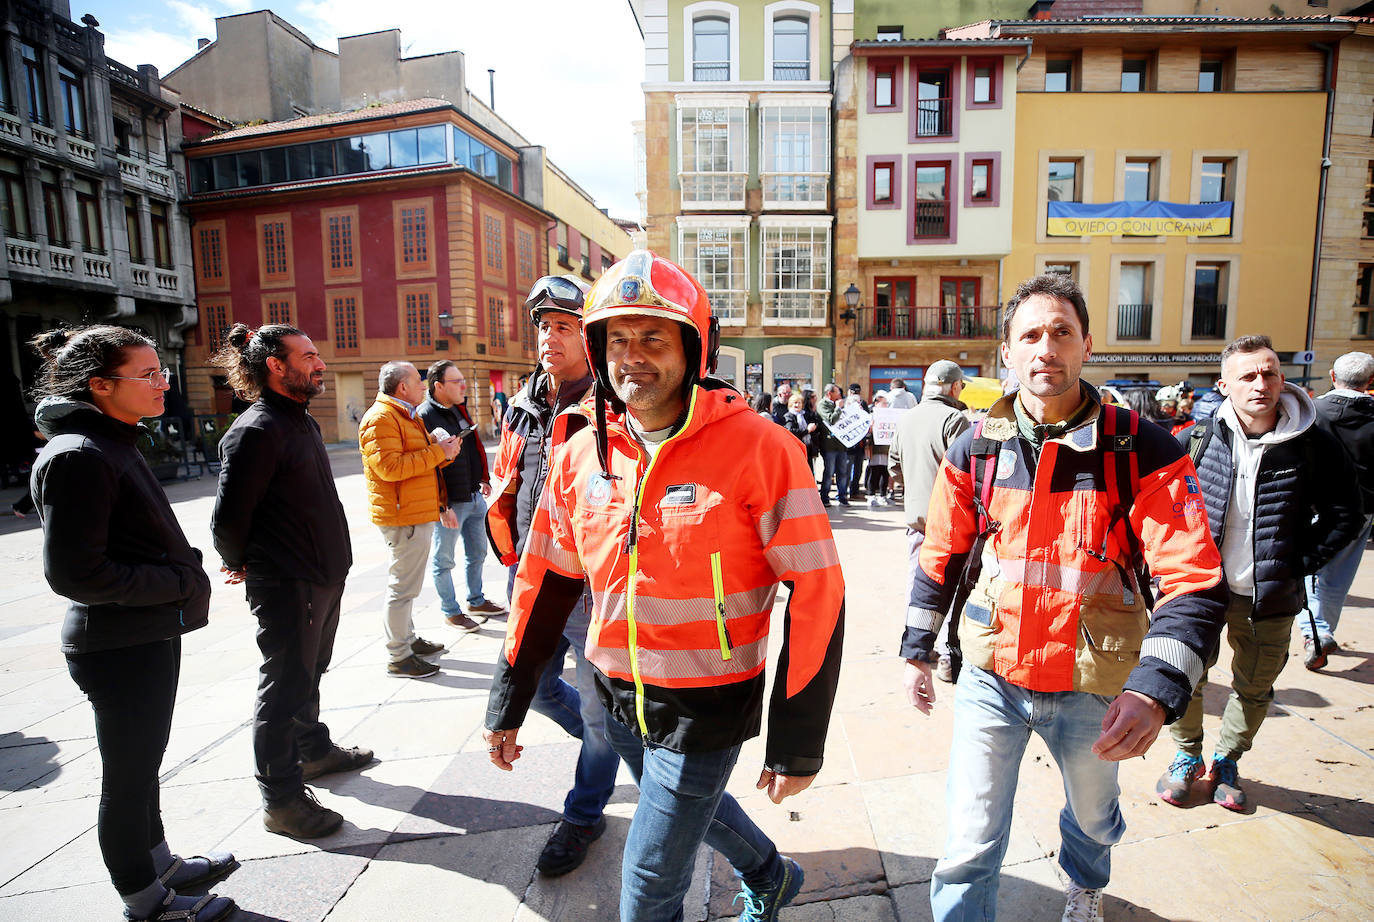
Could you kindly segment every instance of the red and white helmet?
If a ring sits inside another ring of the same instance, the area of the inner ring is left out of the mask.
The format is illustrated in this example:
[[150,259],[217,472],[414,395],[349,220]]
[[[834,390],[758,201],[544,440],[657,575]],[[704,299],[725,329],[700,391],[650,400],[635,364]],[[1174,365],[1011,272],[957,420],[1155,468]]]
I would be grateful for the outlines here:
[[583,318],[584,339],[588,360],[598,383],[608,396],[614,393],[607,374],[604,321],[621,316],[658,316],[676,321],[685,327],[684,342],[689,362],[686,384],[695,384],[716,369],[719,350],[719,321],[712,314],[709,298],[705,290],[687,271],[676,264],[645,249],[634,251],[610,267],[592,286],[586,297]]

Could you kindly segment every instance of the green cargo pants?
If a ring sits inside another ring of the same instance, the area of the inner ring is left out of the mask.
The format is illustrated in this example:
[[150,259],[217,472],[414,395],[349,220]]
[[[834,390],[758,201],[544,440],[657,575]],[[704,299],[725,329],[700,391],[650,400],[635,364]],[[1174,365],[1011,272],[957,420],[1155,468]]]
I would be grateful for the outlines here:
[[[1295,615],[1268,618],[1253,623],[1251,619],[1252,597],[1233,595],[1226,613],[1226,637],[1233,651],[1232,670],[1232,691],[1224,710],[1220,738],[1213,752],[1236,760],[1249,749],[1274,697],[1274,684],[1287,660]],[[1180,751],[1198,757],[1203,755],[1203,691],[1208,673],[1204,671],[1185,714],[1169,728]],[[1218,651],[1213,653],[1207,664],[1208,670],[1216,664]]]

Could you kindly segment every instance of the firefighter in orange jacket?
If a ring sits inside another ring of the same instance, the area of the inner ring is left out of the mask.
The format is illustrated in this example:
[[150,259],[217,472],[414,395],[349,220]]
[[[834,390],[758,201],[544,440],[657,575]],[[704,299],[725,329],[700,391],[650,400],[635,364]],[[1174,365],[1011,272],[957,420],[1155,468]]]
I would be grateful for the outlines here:
[[516,580],[505,651],[493,681],[485,732],[493,764],[508,770],[521,753],[516,738],[540,673],[587,578],[596,603],[585,654],[596,669],[597,690],[611,713],[606,732],[641,788],[624,852],[620,911],[623,922],[680,919],[697,847],[704,840],[728,858],[743,883],[746,920],[770,918],[801,889],[802,869],[778,850],[724,789],[743,742],[760,731],[770,615],[779,582],[791,587],[770,707],[765,766],[757,783],[776,802],[806,788],[819,770],[840,666],[844,586],[832,535],[811,475],[785,431],[756,415],[735,390],[709,377],[718,349],[718,328],[704,289],[679,266],[641,249],[607,271],[587,295],[583,330],[595,384],[595,424],[575,434],[554,460]]
[[[928,714],[934,695],[927,655],[970,557],[983,564],[961,613],[954,611],[967,664],[958,680],[947,788],[948,836],[931,885],[932,916],[937,922],[992,921],[1021,758],[1032,731],[1042,737],[1062,772],[1067,802],[1061,814],[1059,864],[1067,881],[1064,920],[1101,921],[1102,892],[1110,878],[1111,848],[1124,833],[1117,780],[1118,761],[1144,754],[1164,724],[1181,716],[1215,646],[1228,596],[1192,462],[1172,437],[1120,407],[1102,407],[1094,388],[1078,379],[1092,344],[1083,294],[1069,278],[1050,274],[1024,281],[1004,310],[1002,357],[1020,380],[1020,390],[995,402],[984,422],[952,443],[937,474],[902,642],[910,703]],[[1160,595],[1152,616],[1147,608],[1138,548],[1144,558]]]

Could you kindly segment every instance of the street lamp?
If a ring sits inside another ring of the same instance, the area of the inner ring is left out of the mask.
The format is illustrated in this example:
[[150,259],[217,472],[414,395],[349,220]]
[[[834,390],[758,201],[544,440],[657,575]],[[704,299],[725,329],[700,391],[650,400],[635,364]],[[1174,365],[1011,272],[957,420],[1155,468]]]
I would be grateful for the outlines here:
[[843,293],[842,292],[847,307],[840,315],[840,319],[851,322],[855,320],[857,316],[855,309],[859,304],[861,293],[856,285],[852,281]]

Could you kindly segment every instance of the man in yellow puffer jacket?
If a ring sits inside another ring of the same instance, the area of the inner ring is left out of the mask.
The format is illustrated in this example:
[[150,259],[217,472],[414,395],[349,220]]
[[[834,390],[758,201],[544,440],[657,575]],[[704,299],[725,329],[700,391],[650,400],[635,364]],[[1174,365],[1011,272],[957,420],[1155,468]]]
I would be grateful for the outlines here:
[[365,413],[358,430],[371,519],[380,529],[391,555],[384,621],[389,655],[388,674],[396,677],[425,678],[438,673],[438,667],[424,658],[445,652],[446,646],[417,637],[411,615],[412,605],[421,588],[435,520],[454,518],[438,470],[458,454],[459,438],[453,435],[435,442],[416,415],[416,408],[425,396],[425,387],[415,366],[408,362],[387,362],[379,371],[379,392],[375,404]]

